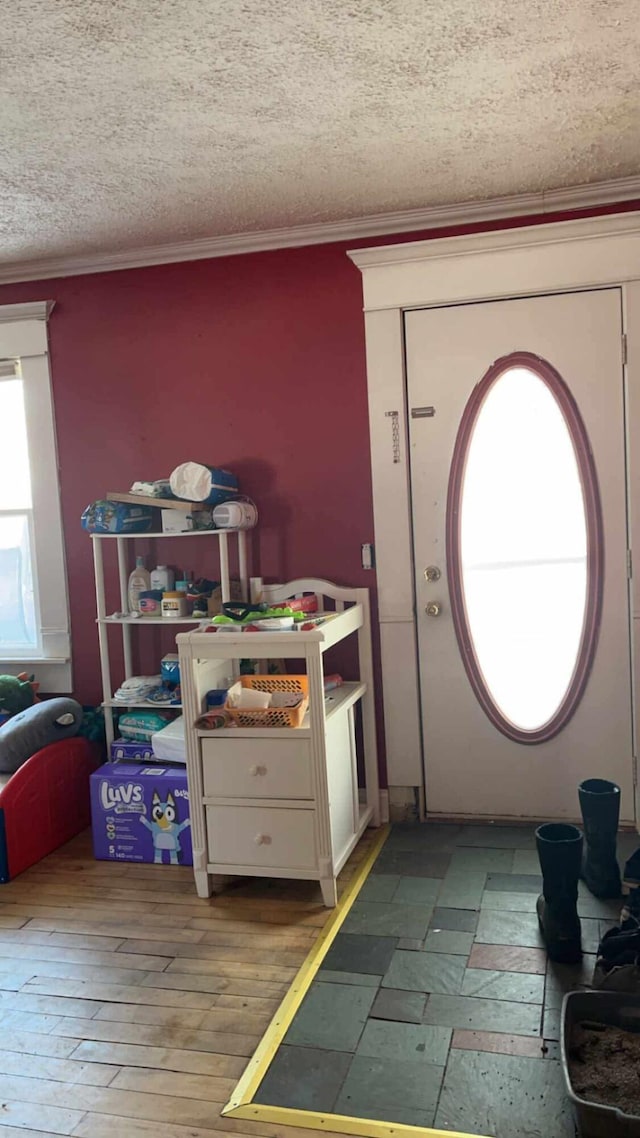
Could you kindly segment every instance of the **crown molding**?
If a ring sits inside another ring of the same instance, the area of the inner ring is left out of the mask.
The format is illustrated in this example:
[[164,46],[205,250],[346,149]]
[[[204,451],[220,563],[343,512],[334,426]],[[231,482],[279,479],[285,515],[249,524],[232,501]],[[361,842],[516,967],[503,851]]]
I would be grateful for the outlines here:
[[640,235],[640,221],[635,210],[592,217],[584,217],[499,230],[469,233],[418,241],[359,248],[347,251],[347,255],[362,271],[416,262],[421,262],[463,257],[467,258],[475,254],[528,249],[534,247],[565,245],[569,242],[582,242],[615,237],[637,240]]
[[214,237],[125,251],[119,253],[53,257],[34,261],[0,264],[0,284],[107,272],[319,244],[363,239],[399,233],[485,223],[496,220],[563,211],[571,211],[640,200],[640,177],[633,176],[578,187],[402,211],[331,222]]
[[350,250],[346,253],[363,274],[364,307],[366,312],[463,303],[533,294],[546,291],[568,291],[590,287],[598,288],[640,280],[640,221],[637,208],[629,211],[493,230]]
[[41,301],[4,305],[0,305],[0,324],[29,320],[42,320],[47,321],[55,305],[55,300],[48,300],[46,301]]

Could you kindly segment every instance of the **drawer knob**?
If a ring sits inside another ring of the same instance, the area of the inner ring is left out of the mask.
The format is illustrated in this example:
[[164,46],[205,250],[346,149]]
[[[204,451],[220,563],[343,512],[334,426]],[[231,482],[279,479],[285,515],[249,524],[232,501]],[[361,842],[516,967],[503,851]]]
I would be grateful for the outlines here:
[[267,771],[266,766],[262,765],[253,765],[250,769],[250,774],[255,777],[258,776],[266,775]]
[[254,840],[256,845],[270,845],[272,840],[271,836],[266,834],[258,833]]

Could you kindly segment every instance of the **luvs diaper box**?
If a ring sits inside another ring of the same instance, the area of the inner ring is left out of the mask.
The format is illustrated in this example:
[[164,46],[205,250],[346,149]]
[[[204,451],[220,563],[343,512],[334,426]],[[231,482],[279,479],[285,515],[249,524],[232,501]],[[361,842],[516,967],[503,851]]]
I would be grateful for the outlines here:
[[96,859],[147,862],[159,864],[193,864],[186,771],[180,768],[138,763],[119,762],[106,764],[93,773],[90,779],[93,846]]

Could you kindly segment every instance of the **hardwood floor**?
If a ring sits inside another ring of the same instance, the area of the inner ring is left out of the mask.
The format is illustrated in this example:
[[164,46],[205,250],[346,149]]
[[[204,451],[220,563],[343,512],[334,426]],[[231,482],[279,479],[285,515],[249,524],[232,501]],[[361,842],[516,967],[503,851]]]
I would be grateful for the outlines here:
[[[196,897],[191,869],[93,861],[89,836],[83,835],[0,889],[0,1138],[49,1138],[52,1134],[87,1138],[203,1138],[230,1133],[279,1138],[316,1138],[312,1132],[220,1117],[220,1112],[328,915],[315,883],[252,879],[207,902]],[[340,877],[342,891],[371,844],[366,835]]]

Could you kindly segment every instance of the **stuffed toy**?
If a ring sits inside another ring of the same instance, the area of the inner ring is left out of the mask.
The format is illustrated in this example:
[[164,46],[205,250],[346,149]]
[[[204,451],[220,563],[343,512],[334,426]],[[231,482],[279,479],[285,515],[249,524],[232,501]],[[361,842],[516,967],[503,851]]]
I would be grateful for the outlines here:
[[14,715],[32,705],[37,697],[34,688],[38,686],[33,684],[33,677],[28,677],[27,673],[22,673],[17,676],[9,675],[0,675],[0,715]]

